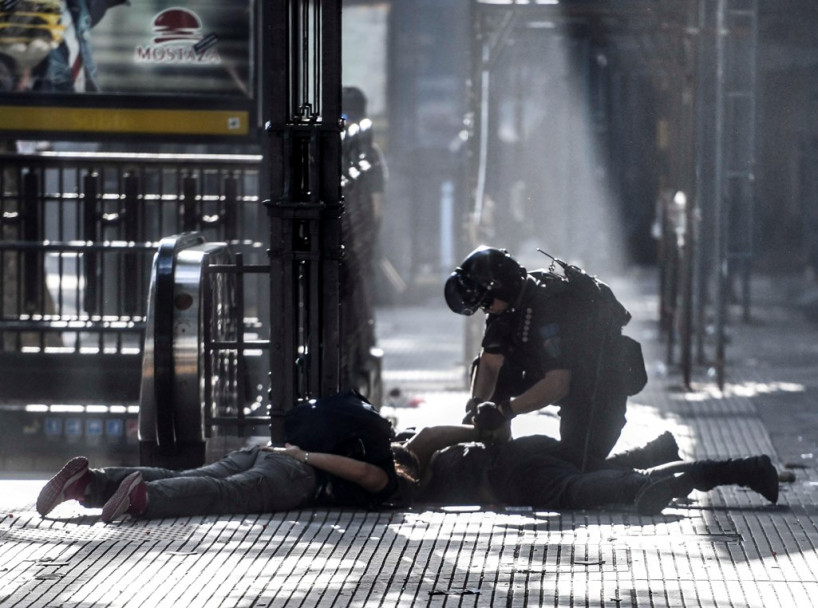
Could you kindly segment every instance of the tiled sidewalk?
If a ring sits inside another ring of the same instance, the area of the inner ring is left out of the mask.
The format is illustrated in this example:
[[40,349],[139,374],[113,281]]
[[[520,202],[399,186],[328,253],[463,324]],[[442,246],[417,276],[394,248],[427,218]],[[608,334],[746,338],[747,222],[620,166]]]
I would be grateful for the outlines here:
[[[783,485],[779,506],[767,505],[761,497],[736,486],[698,494],[655,517],[641,517],[624,509],[557,513],[528,510],[478,510],[472,508],[375,513],[317,510],[248,517],[204,517],[101,525],[95,512],[64,503],[45,521],[34,512],[33,503],[42,482],[0,482],[0,507],[6,516],[0,524],[0,606],[74,608],[142,606],[243,607],[311,606],[480,606],[731,607],[812,606],[818,593],[818,508],[815,504],[818,481],[812,462],[818,455],[818,428],[810,409],[818,390],[818,356],[812,353],[818,332],[774,295],[761,298],[758,311],[764,322],[735,328],[729,349],[728,382],[724,396],[714,389],[703,368],[692,392],[682,392],[676,374],[665,372],[655,334],[655,303],[647,280],[632,295],[631,309],[637,321],[630,332],[647,347],[651,379],[647,389],[633,400],[621,447],[626,448],[671,429],[687,457],[718,457],[770,453],[777,466],[792,465],[797,481]],[[391,412],[403,426],[459,420],[464,399],[462,327],[438,310],[383,311],[378,323],[387,356],[385,374],[387,388],[398,386],[417,407],[401,406]],[[557,418],[547,413],[515,419],[515,434],[554,430]]]

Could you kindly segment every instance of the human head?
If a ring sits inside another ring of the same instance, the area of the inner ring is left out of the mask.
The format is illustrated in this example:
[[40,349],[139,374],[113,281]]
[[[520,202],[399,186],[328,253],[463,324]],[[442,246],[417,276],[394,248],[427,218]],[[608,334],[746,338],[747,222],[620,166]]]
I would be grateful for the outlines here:
[[487,504],[493,502],[486,481],[486,472],[490,470],[495,451],[493,447],[479,442],[454,444],[435,452],[429,464],[430,472],[428,480],[419,497],[422,502],[445,504]]
[[367,97],[359,87],[349,86],[342,89],[342,112],[347,115],[350,122],[356,123],[367,116]]
[[417,457],[401,443],[394,441],[391,445],[391,449],[398,480],[398,487],[395,495],[391,498],[391,502],[396,505],[407,506],[411,504],[419,489],[420,483],[420,466]]
[[448,306],[455,313],[470,316],[479,308],[488,309],[496,298],[508,303],[514,303],[522,287],[527,271],[504,249],[481,246],[470,253],[448,278],[445,285],[444,292]]

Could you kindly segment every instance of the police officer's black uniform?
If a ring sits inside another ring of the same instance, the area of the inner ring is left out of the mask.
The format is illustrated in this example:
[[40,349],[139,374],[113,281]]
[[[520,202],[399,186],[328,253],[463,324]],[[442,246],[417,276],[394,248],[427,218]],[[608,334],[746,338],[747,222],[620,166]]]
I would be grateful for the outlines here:
[[625,424],[627,396],[617,389],[605,356],[598,360],[596,356],[605,345],[605,336],[595,335],[600,330],[588,321],[592,312],[576,292],[555,284],[548,286],[529,275],[525,280],[518,302],[499,315],[488,314],[482,345],[484,352],[503,355],[504,360],[491,402],[500,403],[525,392],[552,370],[567,369],[572,373],[569,393],[555,405],[560,406],[560,436],[564,457],[578,465],[588,467],[605,459],[616,443]]
[[[509,304],[502,312],[488,314],[482,346],[484,353],[503,356],[503,362],[488,407],[478,406],[474,397],[468,406],[476,413],[473,419],[477,427],[490,430],[485,414],[491,414],[491,427],[513,414],[508,401],[523,394],[553,370],[569,370],[571,375],[568,393],[554,404],[560,406],[560,440],[564,458],[586,470],[600,464],[612,450],[624,426],[627,397],[628,392],[618,377],[612,357],[604,356],[620,335],[622,323],[610,325],[598,322],[584,287],[576,289],[552,275],[529,274],[504,250],[478,246],[446,281],[445,292],[447,304],[455,313],[471,315],[480,307],[488,312],[496,299]],[[596,289],[596,283],[579,269],[565,266],[568,270],[582,276],[581,285]],[[479,356],[472,373],[478,373]]]

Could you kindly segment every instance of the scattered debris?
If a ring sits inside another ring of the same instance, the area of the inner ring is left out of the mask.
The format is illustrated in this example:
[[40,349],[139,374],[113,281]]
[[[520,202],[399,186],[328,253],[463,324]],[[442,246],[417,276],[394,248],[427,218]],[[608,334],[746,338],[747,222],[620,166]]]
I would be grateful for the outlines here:
[[447,590],[435,589],[429,592],[429,595],[480,595],[480,589],[468,588],[452,588]]
[[386,401],[384,405],[388,407],[399,408],[416,408],[426,402],[422,397],[415,396],[411,398],[403,394],[400,388],[396,387],[391,389],[388,393]]
[[596,560],[573,560],[573,564],[577,565],[592,566],[601,565],[605,563],[605,560],[600,559]]

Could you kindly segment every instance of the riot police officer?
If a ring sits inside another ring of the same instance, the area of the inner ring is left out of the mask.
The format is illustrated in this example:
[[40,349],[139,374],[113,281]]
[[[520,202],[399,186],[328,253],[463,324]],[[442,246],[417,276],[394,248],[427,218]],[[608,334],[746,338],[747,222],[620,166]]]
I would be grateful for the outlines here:
[[[464,422],[472,422],[479,430],[490,433],[508,424],[512,418],[553,404],[559,407],[561,456],[586,470],[601,463],[612,450],[626,421],[627,394],[603,353],[621,331],[621,326],[603,330],[603,325],[591,322],[594,311],[578,289],[566,289],[567,281],[545,281],[542,274],[531,275],[506,250],[481,246],[467,256],[446,282],[444,291],[448,307],[457,314],[471,315],[481,308],[487,315],[481,351],[473,363],[471,394]],[[578,268],[565,266],[567,272],[584,273]]]

